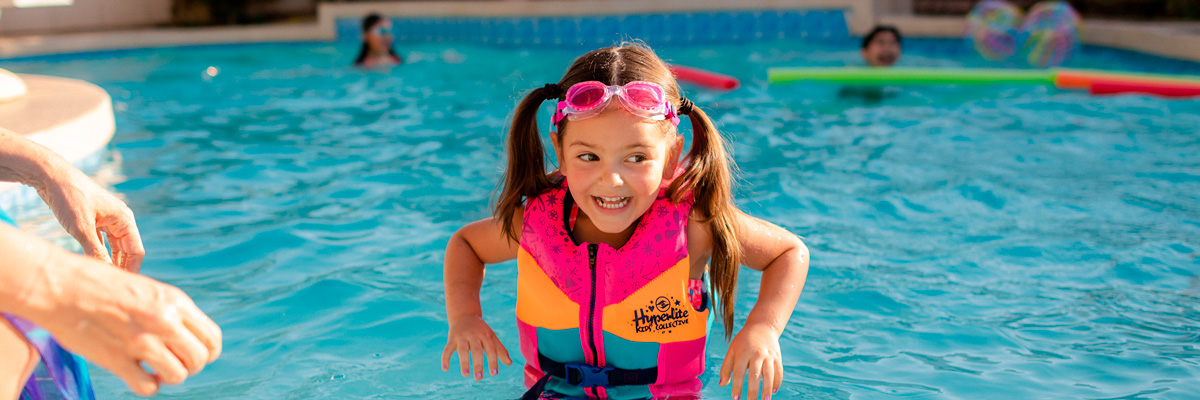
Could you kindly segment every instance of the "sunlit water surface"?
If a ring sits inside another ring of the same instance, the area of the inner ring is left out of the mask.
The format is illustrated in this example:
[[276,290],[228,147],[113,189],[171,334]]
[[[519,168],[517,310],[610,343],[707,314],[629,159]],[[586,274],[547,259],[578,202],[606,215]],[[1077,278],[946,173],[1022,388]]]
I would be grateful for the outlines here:
[[[809,281],[781,341],[786,372],[779,398],[1029,398],[1200,397],[1200,260],[1200,101],[1169,101],[1137,96],[1099,98],[1037,86],[889,87],[883,100],[837,97],[838,87],[823,85],[766,85],[765,69],[774,66],[831,66],[857,63],[857,47],[768,41],[753,45],[665,48],[659,52],[671,61],[739,76],[744,87],[726,94],[685,86],[686,94],[717,120],[741,169],[737,201],[745,211],[801,234],[813,253]],[[556,80],[578,51],[504,49],[458,44],[403,46],[408,66],[366,73],[347,67],[356,44],[344,42],[167,48],[7,61],[13,71],[74,77],[97,83],[112,95],[118,128],[102,172],[135,211],[148,252],[143,273],[183,288],[225,329],[224,355],[183,386],[164,389],[162,398],[449,398],[517,398],[522,391],[518,367],[502,368],[500,376],[476,383],[438,368],[446,330],[441,272],[445,241],[459,226],[489,215],[488,202],[500,174],[506,116],[525,91]],[[516,355],[514,263],[490,267],[482,296],[487,320]],[[1153,70],[1159,60],[1091,47],[1073,61],[1076,66]],[[932,49],[962,43],[947,41],[912,45],[902,62],[917,66],[983,66],[976,59],[950,60]],[[726,347],[718,327],[710,345],[707,397],[729,396],[713,379]],[[743,319],[757,297],[759,274],[745,270],[739,287],[738,318]],[[118,379],[103,371],[93,373],[101,398],[135,398]],[[53,234],[55,227],[44,212],[20,215],[27,228]],[[1171,72],[1200,74],[1200,67],[1176,63]]]

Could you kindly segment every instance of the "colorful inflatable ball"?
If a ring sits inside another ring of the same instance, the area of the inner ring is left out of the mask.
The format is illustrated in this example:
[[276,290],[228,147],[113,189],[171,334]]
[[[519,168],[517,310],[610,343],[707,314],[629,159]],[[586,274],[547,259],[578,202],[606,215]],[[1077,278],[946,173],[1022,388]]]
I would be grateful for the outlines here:
[[1001,61],[1009,58],[1015,54],[1019,48],[1019,27],[1021,23],[1022,13],[1018,8],[1007,2],[1000,0],[985,0],[975,5],[967,15],[967,24],[964,35],[970,44],[983,58],[993,61]]
[[1023,51],[1027,60],[1031,66],[1044,68],[1062,65],[1068,60],[1078,45],[1081,28],[1081,19],[1079,15],[1068,3],[1061,1],[1039,2],[1032,7],[1021,26],[1022,35],[1025,39]]

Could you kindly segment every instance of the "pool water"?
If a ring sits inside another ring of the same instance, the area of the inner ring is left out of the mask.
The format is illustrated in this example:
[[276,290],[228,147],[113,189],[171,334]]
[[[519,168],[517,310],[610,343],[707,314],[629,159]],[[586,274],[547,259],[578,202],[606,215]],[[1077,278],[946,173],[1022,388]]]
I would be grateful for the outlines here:
[[[837,45],[787,40],[744,44],[667,47],[660,52],[668,60],[736,75],[744,86],[727,94],[684,88],[730,138],[740,171],[737,201],[744,210],[802,235],[813,253],[808,283],[781,342],[787,374],[779,398],[1034,398],[1200,398],[1200,148],[1200,100],[1170,101],[1138,96],[1096,97],[1038,86],[890,87],[882,100],[837,97],[838,87],[826,85],[766,85],[766,67],[856,65],[859,53],[851,40]],[[163,399],[243,398],[517,398],[523,390],[516,365],[479,384],[438,368],[446,331],[441,274],[445,242],[459,226],[489,215],[488,203],[501,173],[505,120],[523,92],[558,79],[578,50],[520,49],[453,43],[405,45],[399,50],[412,64],[390,70],[364,72],[347,67],[357,48],[352,42],[166,48],[11,60],[4,65],[15,72],[68,76],[97,83],[112,94],[118,127],[106,165],[108,179],[134,210],[148,251],[142,272],[185,289],[224,329],[225,354],[182,387],[165,388]],[[515,263],[490,267],[482,296],[487,319],[513,354],[519,354],[515,323]],[[1087,47],[1072,65],[1164,72],[1157,58]],[[947,57],[937,49],[962,43],[945,39],[907,47],[903,63],[918,66],[982,66],[970,57]],[[714,377],[726,347],[717,327],[711,340],[706,398],[728,398]],[[758,293],[759,274],[745,269],[739,287],[738,320],[744,319]],[[96,368],[96,391],[101,398],[135,398],[117,378]],[[46,232],[46,216],[27,213],[18,218]],[[1174,62],[1171,72],[1200,74],[1200,65]]]

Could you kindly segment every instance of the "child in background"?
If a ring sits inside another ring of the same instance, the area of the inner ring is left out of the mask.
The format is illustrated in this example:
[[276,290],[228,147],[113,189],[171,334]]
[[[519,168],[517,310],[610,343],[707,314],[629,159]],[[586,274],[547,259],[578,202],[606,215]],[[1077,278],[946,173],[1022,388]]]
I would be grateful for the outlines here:
[[863,59],[866,64],[871,67],[889,67],[894,65],[900,57],[901,53],[901,36],[899,32],[895,27],[883,25],[874,27],[864,38],[862,42],[860,51]]
[[392,26],[391,21],[373,13],[365,17],[362,22],[362,42],[359,53],[354,62],[355,66],[365,68],[400,65],[404,62],[401,57],[397,55],[393,47],[394,37],[391,32]]
[[[448,369],[451,355],[457,351],[463,375],[483,379],[485,354],[490,374],[496,375],[499,361],[511,366],[509,353],[483,318],[479,298],[485,265],[517,259],[518,272],[516,313],[528,399],[553,398],[630,399],[699,397],[702,387],[706,341],[714,314],[724,323],[727,341],[732,333],[738,265],[745,265],[763,273],[760,295],[742,328],[732,340],[720,371],[721,387],[732,383],[733,399],[739,399],[748,378],[748,398],[768,398],[781,387],[783,372],[779,338],[794,309],[807,275],[808,250],[798,237],[777,226],[742,213],[732,202],[732,166],[722,139],[705,113],[683,97],[666,64],[643,44],[598,49],[578,57],[559,82],[531,91],[516,109],[508,138],[508,166],[494,217],[468,224],[456,232],[448,243],[444,270],[449,332],[442,359],[443,370]],[[547,173],[536,115],[543,101],[557,101],[551,138],[559,170]],[[694,135],[689,153],[681,159],[684,141],[676,127],[684,114],[691,120]]]

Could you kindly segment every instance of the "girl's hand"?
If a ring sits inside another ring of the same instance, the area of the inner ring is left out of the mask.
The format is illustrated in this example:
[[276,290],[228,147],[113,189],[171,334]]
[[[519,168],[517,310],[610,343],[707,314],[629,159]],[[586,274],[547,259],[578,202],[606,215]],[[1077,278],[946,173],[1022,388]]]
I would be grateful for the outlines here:
[[726,386],[732,381],[732,398],[737,400],[741,398],[743,381],[748,377],[749,383],[747,399],[759,399],[760,381],[763,390],[762,399],[768,399],[781,387],[783,375],[782,360],[778,339],[780,334],[767,325],[747,325],[735,336],[731,343],[720,372],[720,386]]
[[[482,380],[484,376],[483,371],[484,357],[485,353],[492,377],[498,374],[498,360],[509,366],[513,364],[507,350],[487,323],[480,316],[465,316],[450,321],[448,340],[442,355],[442,371],[448,371],[451,354],[457,352],[463,377],[469,377],[473,367],[475,380]],[[470,365],[468,360],[469,352]]]

